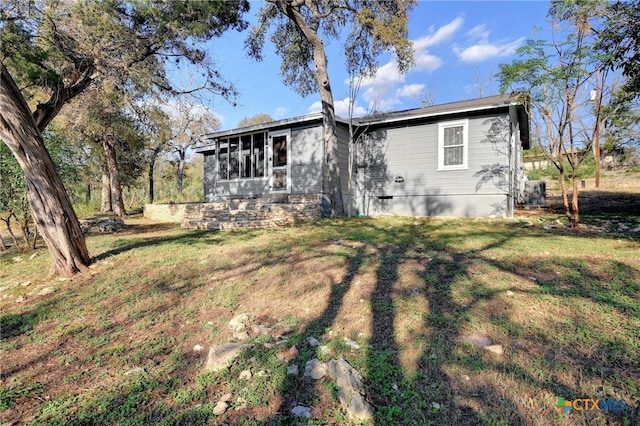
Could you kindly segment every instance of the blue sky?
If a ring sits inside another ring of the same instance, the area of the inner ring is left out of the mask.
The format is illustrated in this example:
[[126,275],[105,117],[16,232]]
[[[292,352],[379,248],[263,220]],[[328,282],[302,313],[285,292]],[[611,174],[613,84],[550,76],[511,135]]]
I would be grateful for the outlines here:
[[[499,93],[497,82],[490,77],[499,70],[498,64],[509,62],[515,58],[515,50],[529,38],[545,38],[546,31],[534,33],[535,26],[544,29],[548,26],[546,18],[549,1],[420,1],[410,16],[410,38],[414,44],[416,65],[404,76],[398,73],[390,56],[379,57],[380,67],[377,77],[364,82],[356,101],[356,111],[361,115],[374,108],[384,111],[419,107],[425,95],[438,104],[479,97],[480,93],[486,96]],[[265,61],[258,63],[247,57],[243,49],[246,32],[227,34],[209,44],[209,49],[221,72],[241,93],[235,108],[222,99],[212,99],[209,107],[221,120],[221,129],[234,128],[243,117],[266,113],[277,119],[293,117],[319,111],[319,94],[303,98],[282,83],[279,74],[280,61],[269,42],[265,46]],[[332,39],[327,47],[330,76],[337,113],[346,117],[348,88],[340,42]],[[251,15],[258,11],[263,2],[253,1]]]

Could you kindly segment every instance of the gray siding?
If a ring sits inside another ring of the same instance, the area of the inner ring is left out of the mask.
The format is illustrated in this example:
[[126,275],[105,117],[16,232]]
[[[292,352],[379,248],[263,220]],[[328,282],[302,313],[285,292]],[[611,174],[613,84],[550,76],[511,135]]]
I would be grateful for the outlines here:
[[[321,164],[322,154],[322,127],[317,125],[291,129],[291,156],[289,160],[291,165],[291,193],[296,194],[319,194],[322,190],[322,168]],[[270,194],[269,177],[249,179],[242,179],[227,181],[217,181],[217,174],[215,156],[211,153],[205,153],[204,166],[206,171],[204,180],[205,200],[210,203],[216,200],[240,197],[256,197]]]
[[346,213],[353,211],[355,207],[354,198],[350,193],[349,188],[349,135],[348,128],[344,125],[338,125],[337,129],[338,143],[338,149],[340,173],[340,179],[342,191],[344,208]]
[[314,126],[297,129],[292,129],[291,136],[291,167],[292,189],[292,194],[320,194],[322,191],[322,167],[323,147],[322,128],[320,124]]
[[508,170],[509,117],[505,114],[500,116],[488,115],[469,118],[468,169],[438,171],[438,122],[378,130],[366,135],[359,147],[358,160],[359,205],[361,214],[376,214],[391,213],[410,215],[478,216],[494,214],[507,214]]

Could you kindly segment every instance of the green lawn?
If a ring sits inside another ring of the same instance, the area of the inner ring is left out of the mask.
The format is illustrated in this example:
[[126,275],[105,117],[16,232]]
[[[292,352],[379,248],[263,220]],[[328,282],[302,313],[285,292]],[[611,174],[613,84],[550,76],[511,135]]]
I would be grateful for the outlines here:
[[[502,425],[638,424],[640,420],[640,235],[542,228],[552,220],[546,216],[516,220],[436,220],[396,218],[325,221],[288,228],[217,233],[189,231],[132,217],[123,233],[88,237],[89,250],[97,260],[89,272],[65,281],[43,277],[49,266],[45,248],[26,254],[10,252],[0,254],[1,366],[0,420],[34,425],[263,424],[354,424],[339,404],[335,384],[327,377],[317,381],[287,374],[281,355],[295,345],[299,353],[292,361],[303,371],[306,360],[344,357],[365,379],[366,397],[375,408],[375,425]],[[215,374],[203,371],[209,346],[233,340],[226,322],[244,311],[274,330],[293,329],[284,345],[267,336],[250,336],[253,344],[225,373]],[[625,410],[572,410],[566,415],[555,407],[559,399],[624,400]],[[499,356],[464,340],[479,335],[504,349]],[[293,419],[289,412],[298,403],[312,408],[313,419]],[[218,417],[212,413],[218,399],[231,392],[228,412]],[[330,349],[329,354],[305,343],[309,335]],[[245,368],[254,372],[251,381],[238,378]],[[345,339],[357,342],[361,348],[352,350]],[[145,373],[124,374],[140,366]],[[39,295],[48,286],[53,293]]]

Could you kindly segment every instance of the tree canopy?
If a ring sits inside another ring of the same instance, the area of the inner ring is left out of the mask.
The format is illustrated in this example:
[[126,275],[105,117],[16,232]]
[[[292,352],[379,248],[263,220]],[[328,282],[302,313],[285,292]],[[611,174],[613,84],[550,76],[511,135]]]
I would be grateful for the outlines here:
[[236,92],[232,85],[224,80],[205,51],[197,46],[229,29],[245,29],[247,24],[241,17],[250,8],[247,0],[188,1],[118,0],[104,1],[0,0],[0,137],[7,145],[24,171],[30,205],[36,222],[49,249],[53,274],[71,274],[85,269],[91,260],[73,208],[40,135],[65,104],[87,89],[94,80],[109,78],[123,93],[133,89],[147,93],[163,91],[173,93],[180,91],[170,81],[170,71],[186,64],[196,65],[201,71],[200,81],[188,91],[207,90],[233,101]]

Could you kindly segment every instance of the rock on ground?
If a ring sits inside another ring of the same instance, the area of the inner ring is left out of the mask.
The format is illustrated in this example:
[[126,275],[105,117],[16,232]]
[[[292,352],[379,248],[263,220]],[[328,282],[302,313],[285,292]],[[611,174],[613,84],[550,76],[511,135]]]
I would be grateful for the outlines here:
[[307,362],[305,369],[304,376],[306,377],[310,377],[315,380],[318,380],[325,376],[327,372],[327,368],[326,364],[322,362],[315,358]]
[[311,408],[300,405],[298,405],[291,410],[291,414],[296,417],[301,417],[310,418],[312,417],[311,412]]
[[249,344],[233,343],[228,343],[220,345],[214,346],[210,348],[205,369],[214,372],[218,372],[223,370],[230,366],[233,361],[241,352],[241,351],[250,346]]
[[213,409],[213,414],[216,415],[221,415],[225,413],[228,407],[228,403],[224,401],[219,401]]
[[343,359],[335,359],[329,361],[328,366],[329,375],[335,380],[338,387],[338,397],[342,406],[346,409],[348,414],[352,417],[359,420],[369,420],[373,419],[374,410],[370,403],[365,400],[363,396],[364,392],[363,380],[361,375],[347,362]]

